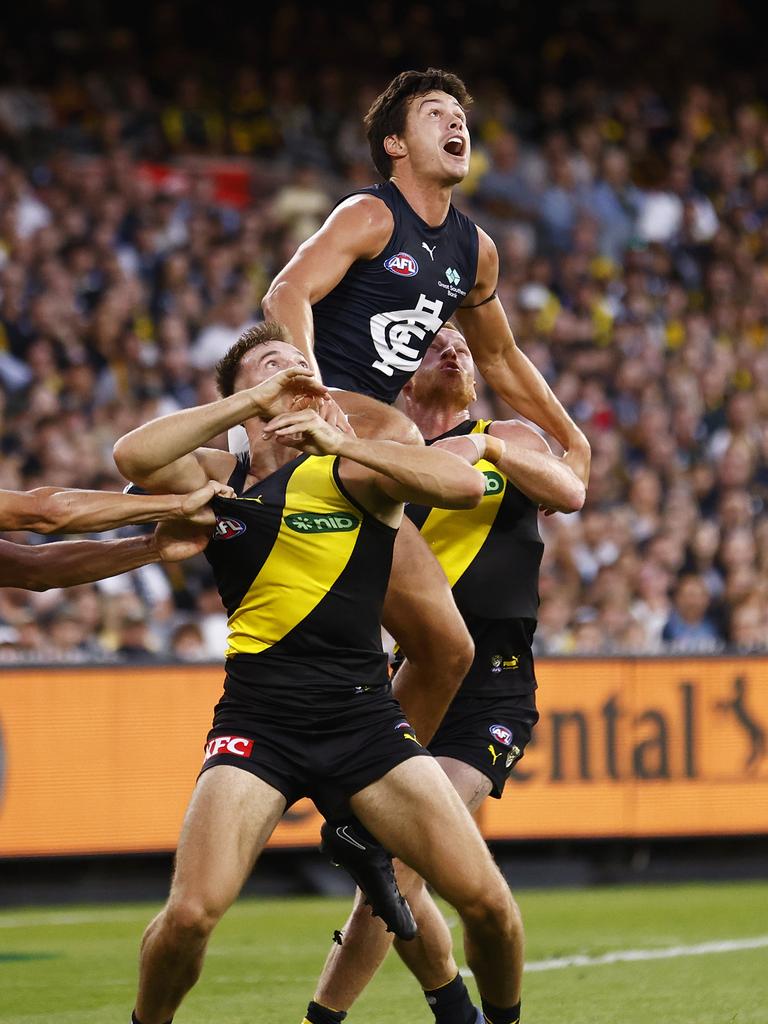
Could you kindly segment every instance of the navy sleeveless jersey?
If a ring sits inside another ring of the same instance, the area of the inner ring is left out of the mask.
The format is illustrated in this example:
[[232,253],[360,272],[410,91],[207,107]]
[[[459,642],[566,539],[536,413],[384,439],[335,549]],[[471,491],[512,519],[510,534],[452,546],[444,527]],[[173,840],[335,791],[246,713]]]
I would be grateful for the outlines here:
[[356,261],[333,290],[313,306],[315,354],[325,384],[366,394],[391,404],[418,367],[433,338],[475,285],[478,259],[478,236],[475,224],[451,205],[444,223],[431,228],[413,210],[395,185],[390,182],[351,193],[373,195],[386,203],[394,218],[393,232],[385,249],[375,259]]

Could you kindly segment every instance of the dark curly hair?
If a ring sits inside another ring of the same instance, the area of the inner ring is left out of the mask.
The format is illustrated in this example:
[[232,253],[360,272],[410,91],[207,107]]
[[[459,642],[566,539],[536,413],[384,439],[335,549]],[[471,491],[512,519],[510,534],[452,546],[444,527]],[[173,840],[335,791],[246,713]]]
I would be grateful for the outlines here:
[[377,169],[384,179],[388,180],[392,172],[392,161],[384,148],[384,140],[391,135],[402,135],[405,127],[408,103],[414,97],[436,90],[445,92],[452,96],[465,108],[472,104],[472,100],[463,81],[452,73],[430,67],[424,72],[410,70],[400,73],[375,100],[365,116],[364,121],[372,159]]
[[240,364],[247,353],[257,346],[277,341],[293,344],[285,327],[273,321],[260,324],[247,328],[219,361],[216,365],[215,372],[218,391],[222,397],[227,397],[233,394],[235,389],[235,380]]

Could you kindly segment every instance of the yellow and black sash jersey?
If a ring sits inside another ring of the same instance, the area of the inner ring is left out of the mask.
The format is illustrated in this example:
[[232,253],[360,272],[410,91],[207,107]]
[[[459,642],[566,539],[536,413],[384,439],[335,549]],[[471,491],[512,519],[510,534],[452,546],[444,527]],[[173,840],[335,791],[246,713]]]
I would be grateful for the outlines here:
[[[538,581],[543,545],[538,529],[538,507],[509,481],[492,463],[482,459],[475,465],[485,476],[486,484],[484,496],[477,508],[462,510],[445,510],[410,504],[406,506],[406,513],[420,530],[446,573],[461,614],[495,619],[506,618],[536,618],[538,609]],[[492,421],[480,420],[465,422],[427,443],[454,436],[486,432]]]
[[339,477],[338,457],[300,456],[248,489],[243,489],[248,470],[248,455],[241,456],[229,482],[239,497],[232,499],[214,498],[217,527],[205,551],[229,617],[228,659],[260,665],[265,679],[283,664],[288,682],[354,685],[380,684],[386,681],[386,658],[381,648],[381,611],[390,573],[395,530],[378,520],[350,497]]

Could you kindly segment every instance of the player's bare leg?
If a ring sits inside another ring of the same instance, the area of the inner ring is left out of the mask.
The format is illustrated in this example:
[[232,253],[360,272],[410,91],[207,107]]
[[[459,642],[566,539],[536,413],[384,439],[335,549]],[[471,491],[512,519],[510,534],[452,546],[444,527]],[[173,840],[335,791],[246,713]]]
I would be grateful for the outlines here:
[[[385,930],[383,923],[372,916],[358,889],[352,913],[344,927],[342,945],[333,945],[322,971],[314,998],[321,1005],[347,1011],[370,981],[387,955],[394,936]],[[453,956],[451,935],[445,920],[432,899],[423,880],[413,870],[398,861],[396,870],[399,888],[410,904],[419,930],[414,940],[404,942],[394,939],[397,952],[425,991],[442,988],[457,976],[457,966]],[[491,790],[490,780],[475,768],[455,759],[440,757],[438,761],[470,813],[474,813]]]
[[[512,1007],[519,1002],[523,964],[523,929],[519,911],[474,822],[458,794],[436,761],[426,758],[414,758],[396,767],[381,779],[354,795],[350,802],[354,812],[379,841],[412,868],[458,911],[464,926],[464,946],[467,963],[474,975],[484,1001],[498,1007]],[[415,828],[402,829],[404,807]]]
[[395,541],[392,571],[383,609],[383,624],[399,645],[406,658],[393,680],[393,691],[420,741],[425,745],[431,739],[471,665],[474,655],[474,643],[457,608],[445,574],[415,525],[405,517]]
[[286,801],[281,793],[253,774],[228,765],[219,765],[208,770],[199,779],[184,821],[176,857],[176,866],[170,894],[165,907],[146,929],[141,945],[139,986],[135,1016],[143,1024],[163,1024],[171,1018],[185,995],[199,977],[207,944],[214,927],[237,896],[263,847],[282,815]]
[[[398,643],[406,657],[395,678],[394,692],[421,742],[428,743],[473,661],[474,645],[466,626],[458,611],[444,572],[416,527],[406,517],[401,525],[395,544],[392,570],[383,613],[383,625]],[[392,439],[404,443],[421,443],[421,435],[413,422],[398,410],[369,397],[345,391],[333,391],[333,397],[349,417],[350,422],[360,436]]]

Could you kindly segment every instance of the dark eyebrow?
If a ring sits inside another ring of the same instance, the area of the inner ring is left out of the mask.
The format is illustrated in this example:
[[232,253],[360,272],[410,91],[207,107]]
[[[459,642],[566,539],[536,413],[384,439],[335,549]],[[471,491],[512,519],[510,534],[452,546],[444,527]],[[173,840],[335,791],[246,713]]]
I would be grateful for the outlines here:
[[[436,97],[430,97],[422,100],[419,105],[418,109],[420,110],[426,102],[427,103],[432,102],[439,103],[442,101]],[[455,100],[457,106],[464,116],[466,117],[466,113],[463,107]]]
[[259,363],[266,359],[269,356],[274,355],[278,355],[280,354],[278,350],[269,350],[269,351],[262,353],[258,361]]

